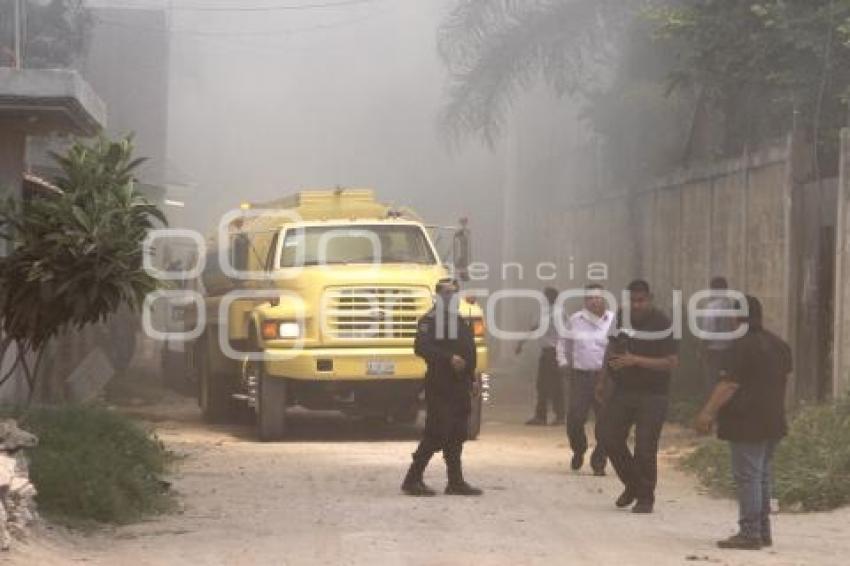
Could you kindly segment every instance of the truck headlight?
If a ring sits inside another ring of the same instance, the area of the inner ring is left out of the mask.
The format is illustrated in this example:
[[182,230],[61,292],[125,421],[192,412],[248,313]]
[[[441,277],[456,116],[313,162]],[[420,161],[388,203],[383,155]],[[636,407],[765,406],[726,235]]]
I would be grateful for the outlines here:
[[301,327],[299,323],[295,322],[280,322],[278,333],[280,338],[291,339],[296,339],[300,337],[301,333]]
[[262,330],[263,338],[267,340],[282,339],[297,339],[301,337],[301,325],[297,322],[265,321],[262,326]]

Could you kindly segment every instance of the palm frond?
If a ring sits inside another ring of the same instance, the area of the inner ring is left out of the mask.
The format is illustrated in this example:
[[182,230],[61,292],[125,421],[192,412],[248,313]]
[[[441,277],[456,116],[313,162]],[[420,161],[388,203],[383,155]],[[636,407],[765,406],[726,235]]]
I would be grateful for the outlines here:
[[625,14],[633,7],[620,0],[462,0],[441,26],[438,39],[439,52],[449,71],[448,102],[441,116],[441,124],[445,132],[455,141],[469,135],[479,135],[491,145],[500,134],[509,109],[518,93],[529,88],[535,81],[542,80],[559,95],[574,93],[591,80],[594,74],[599,54],[605,52],[610,44],[609,34],[625,19]]
[[534,5],[542,4],[540,0],[460,0],[457,5],[438,30],[438,50],[441,57],[450,70],[468,65],[472,62],[491,33],[503,27],[505,23],[515,18],[523,11]]

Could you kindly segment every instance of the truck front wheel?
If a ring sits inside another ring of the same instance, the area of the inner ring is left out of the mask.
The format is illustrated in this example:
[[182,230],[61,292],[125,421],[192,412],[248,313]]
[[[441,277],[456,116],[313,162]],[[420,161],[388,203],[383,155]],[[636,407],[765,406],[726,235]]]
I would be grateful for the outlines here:
[[286,435],[287,427],[286,409],[288,400],[288,384],[286,379],[266,375],[263,362],[256,362],[254,366],[257,372],[257,388],[256,411],[258,435],[261,441],[275,441],[283,439]]
[[217,372],[210,367],[209,353],[203,346],[199,345],[196,358],[198,369],[199,404],[205,421],[213,423],[220,423],[229,421],[232,416],[232,391],[228,383],[227,376],[221,372]]

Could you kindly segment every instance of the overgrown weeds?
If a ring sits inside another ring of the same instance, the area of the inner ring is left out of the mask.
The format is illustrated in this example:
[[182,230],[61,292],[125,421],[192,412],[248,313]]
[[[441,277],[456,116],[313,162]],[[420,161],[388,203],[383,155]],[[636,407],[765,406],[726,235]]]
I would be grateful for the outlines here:
[[30,477],[38,492],[37,501],[40,511],[51,519],[67,523],[85,523],[90,522],[123,524],[138,520],[147,515],[163,512],[173,508],[174,500],[162,478],[171,457],[157,437],[126,416],[103,408],[78,406],[34,409],[19,417],[21,426],[39,436],[39,446],[30,452]]
[[[779,446],[774,463],[774,494],[782,509],[797,511],[823,511],[850,504],[850,397],[834,404],[803,407],[793,418],[788,435]],[[713,439],[700,446],[682,461],[683,467],[696,474],[702,483],[717,493],[732,495],[734,491],[728,444]]]

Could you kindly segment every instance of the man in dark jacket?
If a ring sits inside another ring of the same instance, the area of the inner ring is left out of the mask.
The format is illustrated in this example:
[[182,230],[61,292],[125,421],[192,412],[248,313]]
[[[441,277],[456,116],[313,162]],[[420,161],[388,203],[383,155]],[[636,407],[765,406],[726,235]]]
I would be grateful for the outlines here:
[[437,297],[435,306],[420,320],[414,346],[416,354],[426,360],[427,368],[425,383],[426,408],[427,412],[424,436],[413,456],[413,460],[402,485],[402,492],[415,496],[432,496],[436,493],[423,482],[423,473],[433,455],[442,450],[447,469],[448,481],[445,493],[451,495],[481,495],[482,491],[465,482],[462,471],[461,456],[463,444],[467,438],[469,417],[471,412],[471,396],[474,372],[476,367],[476,350],[472,329],[459,315],[455,298],[458,288],[455,280],[445,279],[439,282],[436,289]]
[[[670,319],[654,306],[649,285],[646,281],[638,279],[628,285],[631,328],[627,327],[623,310],[617,317],[618,339],[611,342],[608,348],[606,374],[613,384],[613,390],[603,412],[601,428],[605,447],[612,465],[626,488],[616,501],[616,507],[623,508],[633,505],[632,513],[653,513],[657,480],[657,455],[660,436],[667,412],[671,373],[678,365],[678,343],[673,334]],[[628,439],[633,428],[635,432],[634,452],[629,451]]]
[[754,297],[747,296],[748,315],[740,321],[748,325],[746,335],[734,341],[730,351],[728,367],[696,421],[697,430],[708,432],[716,418],[718,426],[718,437],[730,443],[733,473],[736,485],[739,508],[739,533],[718,542],[720,548],[756,550],[772,545],[772,536],[769,516],[771,495],[771,463],[777,445],[786,434],[785,397],[787,377],[792,368],[791,350],[787,343],[762,327],[762,304]]

